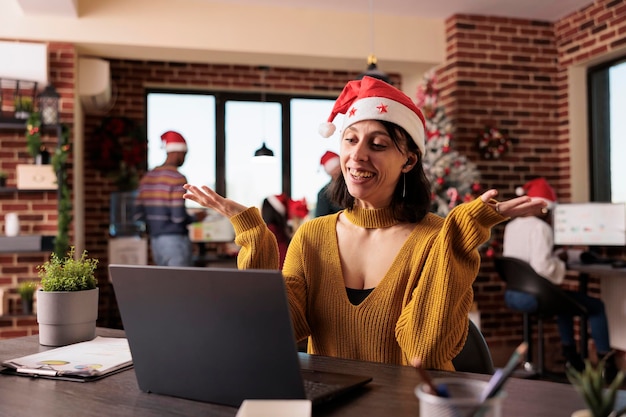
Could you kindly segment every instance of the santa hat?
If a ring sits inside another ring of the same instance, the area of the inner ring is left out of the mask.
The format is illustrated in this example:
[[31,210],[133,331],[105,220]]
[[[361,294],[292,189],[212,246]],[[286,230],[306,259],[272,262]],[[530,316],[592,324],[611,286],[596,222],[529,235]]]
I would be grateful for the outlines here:
[[285,217],[287,213],[287,208],[288,204],[287,197],[284,193],[279,195],[272,195],[267,197],[267,200],[274,210],[282,216]]
[[547,182],[544,177],[540,177],[529,181],[521,187],[516,187],[516,194],[520,196],[525,195],[535,199],[540,199],[546,202],[549,209],[553,208],[556,203],[556,194],[554,190]]
[[402,127],[407,131],[419,148],[420,152],[424,153],[425,120],[421,111],[409,97],[399,90],[386,82],[370,77],[364,76],[362,80],[349,81],[337,99],[327,122],[320,126],[319,133],[324,137],[329,137],[335,132],[336,128],[333,121],[338,114],[345,114],[342,131],[356,122],[366,120],[375,120],[392,122]]
[[321,158],[320,163],[324,168],[325,171],[330,175],[335,168],[339,166],[340,162],[339,161],[339,155],[331,151],[326,151]]
[[186,141],[182,135],[174,131],[167,131],[161,136],[165,149],[167,153],[172,152],[186,152],[187,148]]

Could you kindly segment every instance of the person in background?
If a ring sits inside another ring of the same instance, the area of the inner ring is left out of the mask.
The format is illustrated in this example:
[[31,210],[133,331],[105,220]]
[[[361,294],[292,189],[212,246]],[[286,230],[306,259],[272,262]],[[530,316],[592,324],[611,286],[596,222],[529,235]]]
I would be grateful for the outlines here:
[[[503,256],[516,258],[528,263],[537,273],[558,286],[563,282],[566,274],[567,251],[554,252],[553,233],[551,222],[551,210],[555,207],[557,199],[555,191],[544,178],[540,177],[527,182],[524,186],[516,190],[516,194],[523,194],[537,201],[545,201],[547,209],[534,216],[522,217],[511,220],[505,227],[503,241]],[[601,300],[576,291],[565,290],[566,294],[588,309],[591,334],[600,356],[604,356],[611,351],[608,324],[604,306]],[[579,371],[584,369],[584,362],[577,350],[574,337],[574,324],[572,315],[557,315],[557,322],[558,328],[561,338],[563,355],[568,362]],[[532,312],[537,309],[537,299],[530,294],[508,290],[505,293],[505,301],[508,306],[517,310]]]
[[270,230],[276,237],[279,253],[279,266],[282,267],[292,233],[288,224],[288,197],[284,194],[268,196],[262,203],[261,211],[262,217]]
[[339,155],[331,151],[326,151],[319,162],[327,174],[331,177],[331,181],[327,184],[318,192],[317,201],[315,212],[315,217],[319,217],[325,215],[337,212],[341,209],[340,207],[332,204],[328,192],[330,185],[341,173],[341,169],[339,159]]
[[164,163],[145,174],[140,181],[133,219],[137,221],[145,221],[148,232],[153,260],[157,265],[166,266],[193,266],[193,255],[192,244],[189,238],[187,226],[192,222],[201,221],[206,217],[206,211],[202,210],[193,215],[188,214],[185,205],[185,201],[179,197],[184,190],[183,186],[187,181],[184,175],[178,171],[178,167],[182,166],[185,160],[187,149],[186,142],[182,135],[174,131],[166,131],[161,137],[167,155]]
[[[456,206],[445,219],[429,212],[431,199],[430,187],[422,166],[425,132],[424,116],[409,97],[388,83],[366,76],[362,80],[350,81],[337,99],[328,121],[319,129],[323,137],[331,137],[335,127],[332,123],[337,114],[345,114],[339,153],[342,173],[330,188],[331,201],[344,209],[333,214],[311,219],[301,225],[291,240],[282,269],[296,338],[299,342],[308,338],[308,353],[368,361],[408,365],[417,357],[425,368],[454,370],[452,360],[463,348],[468,332],[468,316],[473,300],[472,286],[480,266],[479,246],[488,239],[491,227],[511,216],[539,212],[545,203],[524,197],[502,202],[494,200],[497,190],[488,190],[477,200]],[[238,268],[277,269],[280,263],[275,236],[266,226],[257,208],[245,206],[221,196],[208,187],[186,184],[184,198],[214,209],[230,219],[236,232],[236,241],[241,247],[238,257]]]

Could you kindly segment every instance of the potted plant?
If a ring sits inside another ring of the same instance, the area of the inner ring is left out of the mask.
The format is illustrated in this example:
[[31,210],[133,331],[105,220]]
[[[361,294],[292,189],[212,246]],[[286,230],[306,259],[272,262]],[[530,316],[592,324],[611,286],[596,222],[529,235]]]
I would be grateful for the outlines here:
[[22,310],[23,314],[28,315],[32,314],[33,308],[33,304],[34,294],[37,288],[37,283],[32,281],[27,281],[19,284],[17,291],[20,296],[21,300]]
[[52,253],[50,259],[42,265],[38,266],[38,274],[41,279],[41,288],[37,293],[38,306],[37,311],[37,318],[39,325],[39,343],[48,346],[61,346],[93,339],[95,336],[96,322],[98,314],[98,298],[99,294],[95,272],[98,263],[97,259],[89,258],[85,250],[79,258],[75,254],[75,248],[72,246],[64,257],[59,257],[56,253]]
[[6,187],[6,182],[8,177],[8,173],[0,170],[0,187]]
[[621,386],[624,376],[624,372],[618,371],[617,375],[609,385],[605,387],[604,377],[606,362],[608,355],[598,362],[597,357],[594,351],[590,348],[590,359],[585,359],[585,369],[580,372],[568,364],[566,368],[566,374],[568,379],[583,398],[588,408],[583,410],[576,411],[571,417],[617,417],[626,415],[626,408],[616,411],[614,410],[617,392]]
[[33,110],[33,98],[26,96],[20,96],[16,98],[14,105],[15,111],[15,118],[20,119],[28,119]]

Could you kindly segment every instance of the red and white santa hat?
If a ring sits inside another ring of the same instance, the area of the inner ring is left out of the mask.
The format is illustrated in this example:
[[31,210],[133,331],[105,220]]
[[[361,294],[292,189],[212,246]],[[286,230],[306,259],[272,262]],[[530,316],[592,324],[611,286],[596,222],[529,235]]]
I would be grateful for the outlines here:
[[527,183],[522,186],[516,188],[516,194],[520,196],[525,195],[535,199],[540,199],[546,202],[548,206],[547,207],[551,209],[555,206],[557,199],[555,191],[547,182],[544,177],[540,177],[527,182]]
[[186,142],[183,136],[177,132],[173,131],[167,131],[161,135],[162,142],[167,153],[172,152],[187,152],[187,147]]
[[320,135],[327,138],[335,132],[336,128],[333,121],[338,114],[345,114],[342,131],[356,122],[366,120],[374,120],[387,121],[397,124],[406,130],[415,142],[422,153],[424,153],[425,121],[423,114],[413,101],[405,94],[386,82],[365,75],[361,80],[349,81],[337,99],[327,122],[322,124],[319,129]]
[[285,217],[287,213],[288,200],[286,194],[280,194],[278,195],[272,195],[267,197],[267,202],[271,205],[273,209],[283,217]]
[[331,174],[335,168],[339,166],[340,162],[339,159],[339,155],[331,151],[326,151],[322,156],[320,162],[327,174]]

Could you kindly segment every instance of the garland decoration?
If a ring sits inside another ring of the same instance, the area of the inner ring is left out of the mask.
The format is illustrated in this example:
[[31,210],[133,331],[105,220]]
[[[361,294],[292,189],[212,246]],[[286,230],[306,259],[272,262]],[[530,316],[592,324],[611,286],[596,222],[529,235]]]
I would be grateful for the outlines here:
[[136,166],[144,164],[147,150],[147,138],[142,128],[136,124],[133,120],[126,117],[107,117],[102,120],[101,124],[94,132],[93,143],[97,144],[93,151],[92,160],[95,167],[104,174],[113,179],[119,191],[129,191],[137,188],[139,180],[139,173]]
[[41,114],[38,112],[32,112],[29,117],[27,121],[26,128],[26,132],[27,148],[30,155],[34,158],[39,154],[42,143],[41,136]]
[[62,257],[66,254],[69,248],[69,230],[72,219],[71,212],[72,208],[70,188],[68,184],[67,162],[71,148],[69,141],[69,128],[63,124],[61,125],[59,142],[57,147],[51,158],[51,163],[57,177],[57,184],[59,184],[58,219],[57,235],[54,244],[54,252],[57,256]]
[[[69,129],[65,124],[60,124],[58,144],[51,158],[51,164],[57,178],[58,190],[58,206],[57,235],[54,241],[54,251],[59,257],[63,257],[66,253],[69,247],[69,231],[72,218],[71,212],[72,208],[70,188],[68,184],[67,163],[71,149],[69,138]],[[41,133],[41,116],[40,112],[32,112],[29,117],[26,124],[26,135],[28,151],[30,155],[36,158],[39,154],[42,146]]]
[[494,160],[502,157],[511,147],[511,142],[506,131],[501,131],[493,127],[486,127],[482,133],[478,135],[478,148],[481,155],[484,159]]

